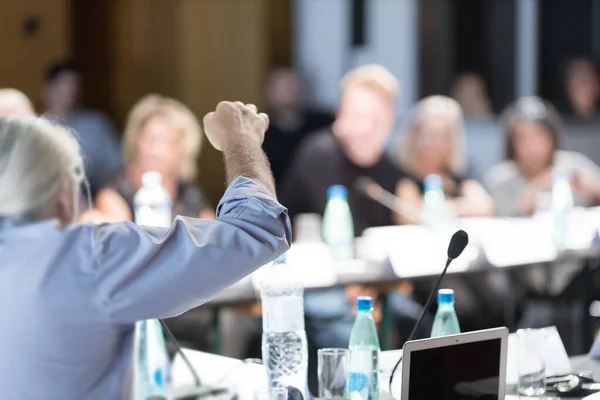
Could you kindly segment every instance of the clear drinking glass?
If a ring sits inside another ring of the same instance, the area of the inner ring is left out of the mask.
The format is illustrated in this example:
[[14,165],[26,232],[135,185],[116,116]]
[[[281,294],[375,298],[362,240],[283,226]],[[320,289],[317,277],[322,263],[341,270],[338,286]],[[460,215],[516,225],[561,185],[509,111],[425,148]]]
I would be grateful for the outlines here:
[[336,400],[348,398],[347,386],[349,369],[349,350],[340,348],[327,348],[318,350],[318,373],[319,395],[319,400]]
[[265,388],[259,389],[255,391],[255,397],[254,395],[255,400],[288,400],[288,395],[287,388],[277,387],[272,387],[270,388]]
[[523,329],[517,331],[518,361],[518,390],[520,395],[536,397],[543,395],[546,390],[546,371],[543,353],[545,341],[545,333],[539,329]]

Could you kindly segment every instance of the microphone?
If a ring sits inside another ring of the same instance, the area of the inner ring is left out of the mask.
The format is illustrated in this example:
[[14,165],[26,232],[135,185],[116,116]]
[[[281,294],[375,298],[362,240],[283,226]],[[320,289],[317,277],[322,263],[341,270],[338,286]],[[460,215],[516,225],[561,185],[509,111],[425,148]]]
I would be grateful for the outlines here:
[[[454,233],[450,241],[447,252],[447,260],[444,268],[437,280],[434,288],[431,292],[415,325],[406,342],[413,340],[422,324],[427,313],[432,304],[441,283],[441,282],[446,274],[448,268],[452,261],[460,256],[468,244],[468,235],[464,230],[459,230]],[[392,371],[389,381],[390,396],[392,391],[392,384],[395,373],[402,360],[402,354],[399,359],[392,370]]]
[[364,176],[360,176],[355,181],[355,188],[366,196],[387,208],[397,213],[406,219],[416,224],[420,224],[420,213],[410,206],[406,204],[397,196],[384,189],[371,178]]

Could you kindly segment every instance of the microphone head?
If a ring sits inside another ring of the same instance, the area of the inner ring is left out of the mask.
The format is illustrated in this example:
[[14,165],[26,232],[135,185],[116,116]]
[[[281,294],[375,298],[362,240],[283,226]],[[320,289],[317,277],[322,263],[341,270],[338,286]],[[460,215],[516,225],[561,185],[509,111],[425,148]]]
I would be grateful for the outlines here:
[[467,245],[469,240],[466,232],[462,230],[458,230],[452,237],[450,241],[447,254],[449,259],[453,260],[460,256],[461,253],[463,252]]

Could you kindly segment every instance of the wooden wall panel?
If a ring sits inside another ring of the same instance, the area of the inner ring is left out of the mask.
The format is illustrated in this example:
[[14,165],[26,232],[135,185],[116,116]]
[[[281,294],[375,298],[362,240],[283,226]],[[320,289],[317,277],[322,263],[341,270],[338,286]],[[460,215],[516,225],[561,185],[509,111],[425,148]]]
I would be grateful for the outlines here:
[[39,109],[41,104],[40,97],[40,90],[45,70],[50,64],[70,55],[70,5],[68,0],[1,0],[0,5],[0,53],[2,57],[0,64],[0,87],[13,87],[21,90],[27,94]]
[[[181,99],[201,118],[207,112],[213,109],[220,100],[237,100],[262,106],[263,100],[263,84],[268,68],[268,45],[266,37],[267,0],[179,0],[178,8],[180,59]],[[224,190],[224,174],[221,155],[207,143],[203,148],[200,164],[200,182],[215,203]]]
[[[106,96],[107,109],[121,127],[130,108],[142,95],[153,92],[174,97],[186,103],[200,119],[221,100],[237,100],[255,103],[260,107],[263,102],[263,85],[269,69],[275,64],[285,63],[289,58],[289,24],[290,0],[96,0],[108,4],[100,10],[88,4],[89,0],[72,0],[82,4],[80,12],[87,8],[106,19],[105,29],[98,29],[96,33],[105,35],[106,39],[96,38],[90,42],[99,44],[92,50],[81,51],[83,45],[78,47],[78,54],[88,58],[88,78],[105,74],[105,87],[95,86],[96,96]],[[206,142],[201,155],[199,181],[211,201],[215,203],[224,191],[224,174],[221,156]],[[109,71],[105,73],[89,59],[107,59]],[[79,28],[85,35],[95,35],[93,30]],[[86,38],[82,37],[78,41],[85,44]],[[271,23],[279,19],[284,19],[276,24]]]

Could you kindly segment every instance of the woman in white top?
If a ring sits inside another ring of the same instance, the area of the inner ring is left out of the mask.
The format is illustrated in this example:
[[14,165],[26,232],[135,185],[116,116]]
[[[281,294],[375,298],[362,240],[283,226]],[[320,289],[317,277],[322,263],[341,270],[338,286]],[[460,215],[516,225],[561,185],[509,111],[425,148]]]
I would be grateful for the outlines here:
[[205,302],[220,291],[284,252],[290,244],[290,229],[286,209],[276,201],[273,180],[261,144],[269,121],[265,114],[257,114],[255,106],[224,102],[204,119],[207,136],[214,146],[223,150],[230,185],[218,207],[216,221],[178,217],[170,228],[142,228],[130,222],[99,225],[72,224],[76,217],[80,183],[84,174],[78,143],[69,132],[42,119],[10,117],[0,119],[0,277],[1,320],[0,397],[5,400],[44,399],[53,400],[127,399],[131,383],[125,379],[130,360],[134,322],[139,320],[172,317]]
[[503,118],[506,141],[506,156],[507,160],[491,168],[486,176],[485,180],[496,205],[496,215],[501,216],[529,216],[539,209],[543,209],[549,206],[549,194],[552,187],[553,171],[558,168],[569,176],[575,202],[579,206],[589,206],[597,204],[600,197],[600,168],[585,156],[579,153],[560,150],[561,121],[558,114],[552,105],[536,97],[525,97],[512,104],[505,110]]

